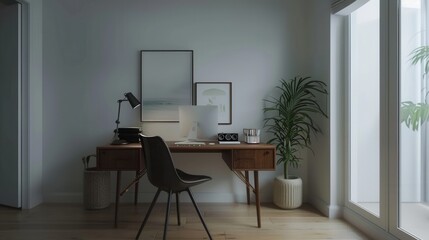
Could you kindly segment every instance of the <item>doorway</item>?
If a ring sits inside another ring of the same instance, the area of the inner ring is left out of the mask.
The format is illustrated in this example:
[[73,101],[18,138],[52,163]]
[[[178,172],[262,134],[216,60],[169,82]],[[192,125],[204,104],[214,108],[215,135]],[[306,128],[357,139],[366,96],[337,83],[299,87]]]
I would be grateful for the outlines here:
[[0,36],[2,43],[0,47],[0,117],[0,194],[0,204],[16,208],[21,208],[21,195],[22,187],[21,172],[22,158],[21,154],[22,142],[21,138],[22,132],[22,101],[22,37],[22,8],[21,4],[15,1],[5,0],[0,0]]

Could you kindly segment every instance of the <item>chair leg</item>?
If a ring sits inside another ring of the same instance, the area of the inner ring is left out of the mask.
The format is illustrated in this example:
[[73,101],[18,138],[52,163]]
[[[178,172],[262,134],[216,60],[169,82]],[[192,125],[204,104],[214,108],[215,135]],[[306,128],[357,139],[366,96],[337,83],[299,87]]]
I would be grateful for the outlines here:
[[212,240],[212,237],[209,231],[201,214],[197,205],[189,188],[187,189],[186,189],[196,210],[201,221],[208,235],[210,240]]
[[172,191],[171,189],[168,193],[167,207],[166,212],[164,227],[163,240],[167,239],[166,238],[167,232],[168,221],[170,209],[170,205],[171,199]]
[[176,192],[176,204],[177,216],[177,220],[179,227],[181,224],[180,220],[180,216],[179,201],[179,192]]
[[141,233],[146,223],[153,208],[161,191],[161,190],[159,187],[155,195],[149,208],[143,221],[137,234],[135,239],[138,240]]

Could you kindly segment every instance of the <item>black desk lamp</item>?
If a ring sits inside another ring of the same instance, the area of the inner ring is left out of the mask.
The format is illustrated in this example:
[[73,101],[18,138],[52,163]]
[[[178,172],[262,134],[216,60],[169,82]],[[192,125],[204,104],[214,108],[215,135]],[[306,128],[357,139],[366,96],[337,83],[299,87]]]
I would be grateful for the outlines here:
[[125,98],[124,99],[120,99],[116,102],[118,102],[118,111],[117,120],[115,121],[116,125],[116,129],[114,135],[113,140],[111,144],[114,145],[126,144],[129,143],[125,140],[121,139],[119,139],[118,132],[118,128],[120,121],[119,122],[120,116],[121,103],[124,101],[128,101],[133,109],[134,109],[140,106],[141,104],[139,100],[130,92],[124,94]]

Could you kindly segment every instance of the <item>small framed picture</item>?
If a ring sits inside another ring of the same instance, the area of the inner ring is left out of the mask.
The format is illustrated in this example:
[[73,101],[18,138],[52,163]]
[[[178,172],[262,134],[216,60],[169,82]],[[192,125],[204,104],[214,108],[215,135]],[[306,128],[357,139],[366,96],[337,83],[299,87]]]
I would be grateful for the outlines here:
[[218,106],[218,125],[228,125],[232,124],[232,82],[196,82],[195,85],[195,101],[196,105],[214,105]]

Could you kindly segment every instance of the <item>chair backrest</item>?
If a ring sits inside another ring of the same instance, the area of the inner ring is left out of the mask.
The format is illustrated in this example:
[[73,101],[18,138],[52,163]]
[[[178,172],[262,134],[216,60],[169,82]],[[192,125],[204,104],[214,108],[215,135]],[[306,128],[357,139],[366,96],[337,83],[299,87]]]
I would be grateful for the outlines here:
[[177,173],[172,159],[171,154],[166,144],[162,138],[158,136],[148,137],[149,136],[140,135],[140,140],[142,145],[142,149],[143,153],[145,166],[147,170],[148,179],[153,185],[165,191],[168,191],[176,186],[181,181]]

